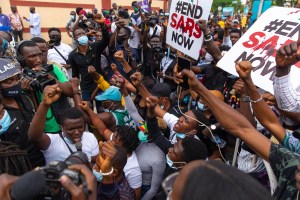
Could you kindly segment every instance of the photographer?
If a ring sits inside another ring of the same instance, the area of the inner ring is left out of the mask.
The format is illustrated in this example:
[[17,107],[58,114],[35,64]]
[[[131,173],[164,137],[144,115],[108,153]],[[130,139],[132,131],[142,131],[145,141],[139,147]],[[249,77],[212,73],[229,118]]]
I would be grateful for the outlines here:
[[[36,199],[37,194],[38,190],[43,188],[47,185],[37,185],[37,183],[33,184],[29,184],[38,186],[35,188],[29,187],[34,190],[29,194],[28,190],[21,191],[22,188],[15,187],[15,185],[19,186],[32,180],[31,178],[35,178],[36,176],[41,179],[40,170],[35,170],[37,171],[32,171],[24,175],[19,177],[6,174],[0,175],[0,183],[2,187],[0,189],[0,199],[10,200],[13,199],[19,200],[20,199]],[[65,175],[61,176],[59,180],[62,186],[67,191],[71,194],[71,200],[96,200],[97,190],[97,184],[95,176],[93,176],[92,172],[84,165],[74,164],[76,165],[69,166],[68,169],[74,171],[79,172],[85,178],[86,184],[85,186],[89,194],[88,196],[84,193],[83,189],[83,185],[78,185],[80,186],[75,185],[69,177]]]
[[29,139],[33,141],[37,144],[39,149],[43,152],[47,164],[54,160],[63,161],[71,154],[77,150],[75,143],[82,143],[82,152],[86,153],[90,162],[95,162],[96,157],[99,152],[98,143],[94,135],[88,132],[84,132],[85,126],[83,115],[81,111],[75,108],[70,108],[65,110],[61,115],[61,124],[60,124],[62,131],[58,134],[47,134],[43,131],[45,126],[46,118],[47,111],[52,104],[59,99],[62,91],[58,86],[58,84],[54,85],[48,86],[44,89],[43,100],[40,104],[38,109],[33,119],[28,132]]
[[[70,106],[67,101],[66,96],[71,97],[72,95],[72,88],[66,77],[62,71],[56,65],[50,66],[43,66],[44,60],[43,54],[41,50],[35,42],[31,41],[22,41],[19,45],[17,49],[18,56],[18,60],[22,68],[27,70],[26,71],[23,76],[27,79],[31,80],[35,78],[30,76],[35,76],[44,77],[43,80],[35,81],[36,85],[40,87],[50,84],[57,83],[62,90],[63,96],[59,99],[59,103],[55,104],[48,110],[47,115],[47,119],[45,128],[45,132],[52,133],[56,133],[60,131],[60,128],[58,124],[59,120],[59,116],[62,111]],[[42,92],[43,88],[33,88],[32,81],[28,88],[26,88],[28,93],[34,92],[37,103],[41,103],[43,98]]]
[[22,150],[27,150],[28,158],[32,167],[43,166],[45,162],[43,155],[39,150],[28,138],[28,130],[34,114],[35,110],[34,102],[33,102],[28,94],[22,92],[22,88],[27,88],[29,85],[29,81],[24,79],[19,79],[21,71],[18,69],[17,63],[1,58],[0,61],[0,86],[2,103],[1,107],[2,107],[3,118],[0,123],[1,127],[0,138],[1,141],[8,141],[12,142],[17,145],[19,145]]
[[158,26],[158,20],[159,20],[157,16],[152,16],[150,17],[149,26],[150,28],[149,29],[148,36],[151,37],[155,35],[158,36],[160,36],[161,30],[162,32],[162,28],[159,24]]

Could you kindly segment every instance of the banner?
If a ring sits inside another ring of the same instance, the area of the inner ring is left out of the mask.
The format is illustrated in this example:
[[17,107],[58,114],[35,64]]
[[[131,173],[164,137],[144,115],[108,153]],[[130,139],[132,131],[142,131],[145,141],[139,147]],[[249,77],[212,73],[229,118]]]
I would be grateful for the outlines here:
[[137,4],[145,11],[149,12],[149,7],[148,0],[141,0],[143,1],[138,1]]
[[227,17],[235,15],[234,14],[234,8],[232,7],[223,7],[222,12],[222,19],[226,19]]
[[[230,73],[236,75],[235,62],[246,60],[250,61],[254,68],[252,74],[252,78],[255,84],[261,88],[274,94],[273,89],[273,83],[272,78],[275,74],[276,70],[275,65],[276,65],[275,60],[276,53],[279,48],[294,41],[297,41],[300,35],[300,21],[299,19],[300,9],[294,8],[273,7],[267,10],[251,27],[225,55],[218,63],[217,66]],[[292,66],[291,71],[292,83],[296,89],[300,86],[300,61],[294,66]]]
[[189,56],[195,59],[198,59],[200,51],[203,41],[203,36],[202,32],[198,26],[197,23],[198,20],[203,19],[207,20],[210,13],[211,6],[212,4],[212,0],[199,0],[195,1],[185,0],[173,0],[171,5],[170,12],[169,20],[167,30],[167,38],[166,42],[173,47],[184,53]]

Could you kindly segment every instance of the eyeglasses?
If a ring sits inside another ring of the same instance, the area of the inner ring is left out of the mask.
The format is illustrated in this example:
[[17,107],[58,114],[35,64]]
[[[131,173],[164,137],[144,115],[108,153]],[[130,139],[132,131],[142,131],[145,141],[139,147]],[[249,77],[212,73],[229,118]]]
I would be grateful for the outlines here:
[[162,185],[164,191],[167,195],[169,200],[170,199],[171,200],[171,195],[173,188],[174,183],[179,173],[180,172],[176,172],[172,174],[167,177],[163,180]]

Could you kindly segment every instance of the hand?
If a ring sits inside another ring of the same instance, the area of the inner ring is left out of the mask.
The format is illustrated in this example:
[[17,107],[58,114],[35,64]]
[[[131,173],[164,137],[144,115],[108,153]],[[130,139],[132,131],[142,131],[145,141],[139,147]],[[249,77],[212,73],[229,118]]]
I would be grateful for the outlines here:
[[247,96],[247,92],[244,82],[240,79],[238,79],[234,84],[232,87],[235,91],[237,95],[238,94],[240,96],[242,95]]
[[28,26],[31,28],[34,28],[34,26],[32,25]]
[[89,107],[89,102],[87,101],[82,101],[79,105],[83,111],[87,111],[91,110],[90,105]]
[[132,48],[127,48],[126,51],[127,56],[130,58],[134,57],[133,56]]
[[130,79],[131,79],[133,85],[135,86],[139,86],[141,84],[142,76],[140,72],[136,72],[132,75],[131,75]]
[[30,84],[33,79],[28,77],[24,78],[26,77],[22,77],[20,81],[21,82],[21,86],[22,90],[32,91],[32,89],[30,85]]
[[124,56],[124,55],[123,51],[118,51],[114,54],[114,58],[120,62],[124,62],[125,61]]
[[226,20],[225,25],[225,29],[231,29],[232,28],[232,24],[231,20]]
[[163,72],[161,72],[157,71],[157,77],[159,78],[163,78]]
[[96,161],[97,168],[98,167],[103,173],[107,173],[111,171],[112,167],[112,165],[111,161],[115,156],[117,152],[116,148],[114,147],[114,143],[113,141],[109,141],[104,143],[105,142],[100,141],[99,144],[100,149],[101,153],[101,155],[99,155]]
[[48,106],[49,106],[55,102],[60,98],[62,90],[58,87],[58,84],[54,84],[56,85],[49,85],[44,88],[43,97],[43,103]]
[[91,36],[95,36],[97,32],[96,30],[92,30],[88,32],[87,35]]
[[[190,88],[190,90],[194,90],[198,89],[200,83],[193,72],[190,70],[185,69],[180,72],[181,73],[176,73],[175,75],[176,79],[174,78],[175,83],[177,83],[178,84],[183,82],[183,78],[185,75],[188,79],[188,81]],[[183,98],[183,95],[182,96]]]
[[116,27],[120,29],[121,28],[125,26],[126,25],[125,21],[121,20],[119,20],[115,22]]
[[158,98],[155,96],[149,96],[151,97],[147,97],[146,100],[146,105],[149,110],[154,110],[154,109],[158,103]]
[[13,184],[17,181],[19,177],[14,176],[7,174],[1,174],[0,177],[0,186],[1,184],[0,193],[0,199],[10,200],[11,199],[11,195],[10,194]]
[[97,73],[97,72],[94,66],[90,65],[89,67],[88,65],[88,73],[91,74]]
[[123,76],[119,75],[113,75],[117,77],[115,77],[116,82],[116,86],[122,89],[126,88],[125,87],[125,78]]
[[117,68],[117,65],[114,63],[112,63],[111,66],[111,68],[114,74],[117,75],[121,75]]
[[245,82],[247,80],[251,79],[251,73],[252,67],[252,63],[248,61],[240,61],[236,63],[236,70],[239,75],[240,78]]
[[105,19],[102,17],[99,19],[95,19],[94,21],[99,24],[101,24],[105,23]]
[[207,21],[205,20],[199,20],[197,23],[197,24],[199,27],[202,32],[203,30],[204,35],[208,35],[210,32],[208,30],[207,25]]
[[80,84],[80,82],[78,78],[71,78],[70,81],[73,91],[76,90],[78,90],[78,88]]
[[276,63],[277,67],[283,68],[285,67],[289,67],[295,64],[299,61],[300,55],[300,51],[298,50],[300,45],[300,40],[299,38],[297,42],[293,42],[282,47],[277,51],[276,56]]
[[[89,200],[96,199],[97,191],[97,183],[96,178],[93,174],[90,169],[89,169],[86,167],[88,166],[75,164],[76,165],[73,165],[68,167],[69,169],[78,171],[85,177],[87,185],[87,189],[90,191]],[[86,199],[85,195],[82,189],[82,186],[76,186],[67,176],[63,175],[64,176],[60,177],[60,181],[63,187],[70,193],[72,197],[71,199],[73,200],[77,200]]]

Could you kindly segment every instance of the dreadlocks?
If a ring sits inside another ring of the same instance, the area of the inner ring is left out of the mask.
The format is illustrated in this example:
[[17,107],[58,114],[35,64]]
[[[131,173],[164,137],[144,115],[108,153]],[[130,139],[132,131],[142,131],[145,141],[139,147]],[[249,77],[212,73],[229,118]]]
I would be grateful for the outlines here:
[[1,141],[0,144],[0,174],[5,173],[18,176],[23,174],[31,170],[31,165],[29,161],[27,156],[27,152],[25,150],[21,150],[18,145],[15,144],[7,141]]

